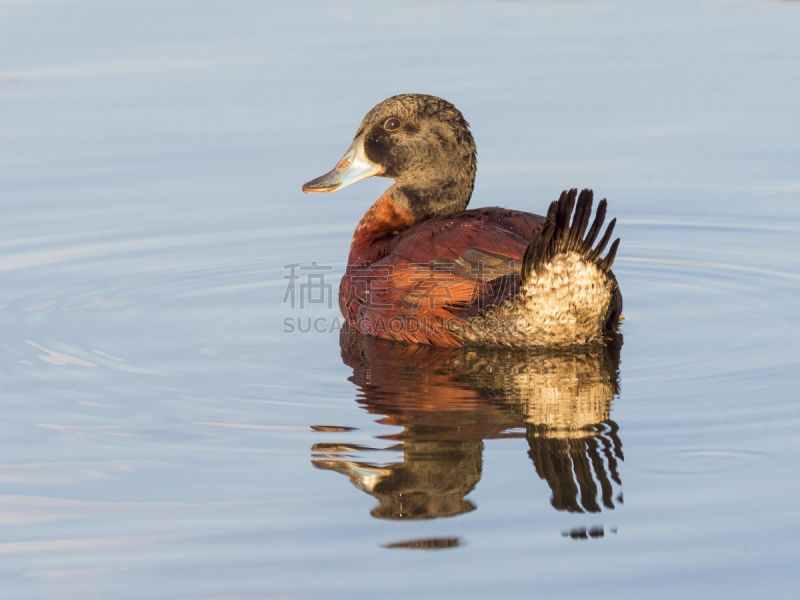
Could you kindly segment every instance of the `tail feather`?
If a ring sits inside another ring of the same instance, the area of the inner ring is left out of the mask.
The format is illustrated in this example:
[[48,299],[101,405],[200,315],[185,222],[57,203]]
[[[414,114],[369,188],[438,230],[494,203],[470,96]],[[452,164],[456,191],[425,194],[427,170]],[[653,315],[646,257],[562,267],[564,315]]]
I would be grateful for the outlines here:
[[[580,250],[580,253],[585,253],[590,250],[595,241],[605,219],[607,208],[607,202],[605,198],[598,203],[595,220],[592,225]],[[590,204],[589,212],[591,212],[591,202]]]
[[557,204],[556,217],[556,228],[557,232],[564,232],[564,235],[557,235],[556,240],[555,254],[567,251],[567,244],[569,240],[569,219],[573,211],[577,190],[573,189],[568,191],[563,192]]
[[592,191],[584,189],[579,195],[571,228],[567,250],[573,251],[577,249],[582,245],[583,237],[591,215],[592,197]]
[[585,188],[578,197],[577,188],[562,192],[558,201],[551,203],[542,228],[533,238],[524,255],[521,274],[523,281],[528,280],[538,268],[552,260],[556,255],[575,252],[594,264],[606,274],[613,264],[619,244],[619,237],[613,243],[604,259],[602,254],[612,235],[616,219],[610,222],[604,234],[594,249],[592,247],[605,219],[607,204],[605,198],[599,203],[594,221],[584,237],[591,215],[593,192]]
[[617,250],[619,245],[620,240],[618,237],[612,244],[606,257],[598,265],[602,271],[607,272],[610,268],[614,261]]
[[613,232],[616,223],[616,219],[612,219],[607,228],[603,236],[595,248],[587,257],[590,261],[596,262],[600,259],[601,255],[609,241]]

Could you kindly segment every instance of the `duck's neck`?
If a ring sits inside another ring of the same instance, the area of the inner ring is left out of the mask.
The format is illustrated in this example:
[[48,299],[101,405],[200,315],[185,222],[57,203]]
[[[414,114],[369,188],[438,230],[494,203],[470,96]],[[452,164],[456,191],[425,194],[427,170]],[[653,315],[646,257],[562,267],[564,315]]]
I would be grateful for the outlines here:
[[476,163],[473,152],[465,167],[449,173],[444,169],[415,172],[413,177],[396,179],[396,184],[387,189],[384,193],[363,216],[353,234],[348,265],[357,265],[369,261],[380,260],[386,244],[382,243],[392,239],[397,234],[417,223],[433,218],[466,210],[473,190]]
[[397,206],[411,214],[417,222],[431,218],[462,211],[467,208],[473,191],[476,166],[473,154],[470,162],[465,161],[461,168],[450,170],[443,168],[425,172],[416,172],[410,177],[398,178],[395,184],[385,193],[391,195]]
[[396,202],[390,193],[392,189],[391,187],[377,200],[361,219],[353,235],[348,262],[350,266],[360,265],[367,261],[373,262],[382,258],[380,242],[389,240],[402,231],[410,227],[417,221],[411,213]]

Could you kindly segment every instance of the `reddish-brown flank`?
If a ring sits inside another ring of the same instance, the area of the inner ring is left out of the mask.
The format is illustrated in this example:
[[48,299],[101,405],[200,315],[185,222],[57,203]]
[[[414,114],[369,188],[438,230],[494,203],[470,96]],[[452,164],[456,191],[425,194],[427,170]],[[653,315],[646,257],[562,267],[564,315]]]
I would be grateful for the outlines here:
[[[378,337],[441,346],[460,346],[461,342],[452,326],[464,326],[466,317],[475,314],[481,307],[498,303],[516,288],[521,261],[532,236],[541,229],[543,218],[534,214],[492,207],[469,210],[425,220],[416,225],[410,213],[397,206],[389,194],[385,192],[362,218],[353,235],[347,269],[340,286],[339,300],[341,309],[350,324],[362,332]],[[502,275],[506,275],[507,285],[496,285]]]

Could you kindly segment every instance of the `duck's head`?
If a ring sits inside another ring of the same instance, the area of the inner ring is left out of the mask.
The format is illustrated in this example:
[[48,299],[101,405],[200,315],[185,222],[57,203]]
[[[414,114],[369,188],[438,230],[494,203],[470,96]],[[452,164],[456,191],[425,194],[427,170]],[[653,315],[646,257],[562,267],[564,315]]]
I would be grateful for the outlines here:
[[387,192],[396,204],[410,213],[416,221],[463,210],[467,207],[472,193],[476,169],[476,147],[467,122],[459,111],[450,103],[440,98],[422,94],[405,94],[388,98],[370,110],[364,118],[349,149],[332,171],[303,185],[303,192],[330,192],[375,175],[394,179],[395,183]]

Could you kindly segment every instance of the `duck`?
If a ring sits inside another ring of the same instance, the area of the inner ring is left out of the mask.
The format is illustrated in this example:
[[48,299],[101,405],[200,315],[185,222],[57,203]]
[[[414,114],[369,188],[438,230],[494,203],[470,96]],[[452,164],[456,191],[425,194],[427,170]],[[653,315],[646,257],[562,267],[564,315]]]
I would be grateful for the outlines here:
[[348,327],[367,335],[391,340],[448,347],[478,346],[539,347],[579,346],[598,342],[619,329],[623,298],[611,268],[619,245],[619,237],[606,249],[617,219],[612,219],[597,242],[605,220],[607,200],[600,200],[592,221],[593,191],[564,190],[543,215],[497,207],[468,209],[477,170],[477,148],[465,117],[452,103],[432,95],[412,93],[393,96],[377,104],[364,117],[347,151],[333,170],[302,185],[303,193],[330,193],[375,175],[395,180],[364,214],[353,233],[346,269],[339,288],[339,305]]

